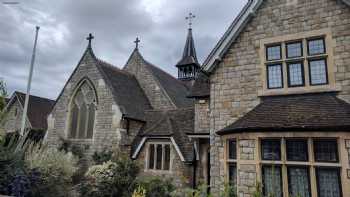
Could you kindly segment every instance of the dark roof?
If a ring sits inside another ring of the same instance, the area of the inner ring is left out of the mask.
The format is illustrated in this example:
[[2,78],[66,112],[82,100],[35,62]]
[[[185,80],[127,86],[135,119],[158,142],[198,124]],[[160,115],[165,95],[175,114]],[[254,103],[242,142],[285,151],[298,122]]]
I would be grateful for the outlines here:
[[[29,99],[27,116],[32,127],[32,129],[45,130],[47,129],[47,118],[51,111],[54,105],[55,101],[49,99],[36,96],[30,95]],[[19,100],[20,104],[24,107],[25,99],[26,94],[17,91],[13,94],[17,94],[16,95]]]
[[197,64],[198,66],[198,63],[195,46],[194,43],[192,32],[192,29],[190,28],[189,27],[187,36],[186,41],[186,43],[184,49],[182,58],[177,64],[177,66],[193,64]]
[[143,137],[157,138],[158,137],[173,137],[185,159],[185,161],[191,162],[193,159],[193,146],[186,134],[187,133],[194,133],[194,108],[184,108],[182,109],[173,110],[165,111],[146,111],[146,124],[141,130],[138,135],[138,140],[135,140],[133,146],[135,152],[135,147],[137,147],[141,141],[140,139]]
[[150,103],[139,84],[134,76],[125,71],[124,71],[105,62],[97,59],[97,66],[101,72],[106,82],[106,84],[110,86],[113,95],[115,100],[121,109],[121,110],[125,117],[134,119],[139,120],[144,120],[144,111],[152,109]]
[[208,76],[204,73],[200,71],[199,73],[198,71],[198,76],[194,83],[188,96],[190,98],[200,98],[209,97],[210,95],[210,81]]
[[263,98],[261,103],[251,111],[237,121],[225,128],[217,132],[219,134],[225,134],[238,132],[251,131],[350,131],[350,104],[336,97],[336,95],[331,93],[320,93],[318,94],[295,95],[285,96],[269,97]]

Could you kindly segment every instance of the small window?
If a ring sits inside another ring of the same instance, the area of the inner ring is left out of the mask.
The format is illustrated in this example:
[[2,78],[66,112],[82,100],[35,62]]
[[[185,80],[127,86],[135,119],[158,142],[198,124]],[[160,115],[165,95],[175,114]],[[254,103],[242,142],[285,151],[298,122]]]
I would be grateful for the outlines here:
[[279,166],[263,166],[262,170],[263,188],[264,196],[268,196],[281,197],[283,196],[282,182],[282,178],[281,167]]
[[149,151],[149,164],[148,168],[151,169],[155,168],[154,167],[154,153],[155,151],[154,144],[150,144]]
[[229,141],[228,139],[228,143],[229,159],[235,160],[236,158],[237,160],[237,153],[236,148],[237,150],[236,144],[236,140],[234,139],[230,139]]
[[230,185],[235,186],[236,186],[237,182],[237,168],[235,163],[230,163],[229,166],[229,181]]
[[276,60],[280,60],[282,58],[281,55],[281,45],[276,45],[274,46],[270,46],[266,48],[267,52],[267,60],[269,61]]
[[156,162],[156,168],[157,170],[161,170],[162,168],[162,145],[160,144],[159,143],[156,147],[156,159],[157,157]]
[[323,38],[318,38],[320,39],[316,39],[308,40],[308,54],[311,55],[315,55],[324,54],[326,52],[325,47],[325,42]]
[[303,63],[299,62],[300,63],[289,63],[288,66],[288,83],[289,87],[305,86],[304,85],[304,70]]
[[165,145],[165,157],[164,170],[169,170],[170,168],[170,145]]
[[288,43],[286,44],[287,58],[294,58],[303,56],[302,43],[303,42],[296,42],[292,43]]
[[262,153],[262,159],[265,160],[281,160],[281,145],[280,140],[270,139],[268,140],[263,140],[261,141]]
[[327,72],[327,66],[326,61],[325,59],[321,59],[319,60],[313,60],[309,61],[310,82],[311,85],[323,85],[328,83]]
[[342,195],[340,177],[340,173],[339,169],[335,168],[321,168],[321,167],[316,169],[316,174],[318,191],[319,197],[341,197]]
[[338,154],[337,141],[335,140],[315,140],[314,143],[315,160],[318,162],[338,162]]
[[287,159],[289,161],[308,161],[308,147],[307,140],[286,140]]
[[309,171],[307,167],[288,167],[288,180],[289,190],[290,196],[309,197],[311,197],[310,182],[309,175]]
[[283,86],[282,68],[282,64],[275,64],[273,65],[267,65],[267,69],[268,87],[270,89],[282,88]]

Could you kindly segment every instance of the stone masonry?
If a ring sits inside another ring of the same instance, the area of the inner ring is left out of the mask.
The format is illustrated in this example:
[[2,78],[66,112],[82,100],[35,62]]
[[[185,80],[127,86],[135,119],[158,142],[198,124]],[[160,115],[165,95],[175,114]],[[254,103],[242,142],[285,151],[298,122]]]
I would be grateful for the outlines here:
[[[15,132],[20,130],[21,125],[22,117],[23,112],[22,107],[17,99],[16,99],[15,103],[11,106],[11,108],[7,111],[5,119],[2,122],[2,124],[0,124],[0,132],[2,130],[7,133]],[[26,120],[26,124],[25,128],[30,128],[30,124],[28,120]],[[17,110],[17,115],[16,113]]]
[[210,126],[209,115],[209,100],[207,99],[200,99],[195,102],[195,132],[200,133],[208,133],[209,131]]
[[260,40],[273,37],[328,28],[331,30],[333,41],[333,51],[334,57],[336,85],[341,88],[340,97],[350,103],[350,52],[350,10],[343,2],[334,0],[297,0],[292,4],[286,0],[265,0],[260,7],[253,18],[246,26],[232,45],[220,63],[212,73],[210,77],[211,87],[211,94],[210,107],[211,111],[210,118],[211,146],[211,183],[213,193],[218,193],[224,184],[225,180],[224,163],[222,158],[224,158],[222,140],[214,133],[241,117],[256,106],[260,101],[258,93],[262,88],[261,71],[260,66],[261,60],[259,56],[260,46]]

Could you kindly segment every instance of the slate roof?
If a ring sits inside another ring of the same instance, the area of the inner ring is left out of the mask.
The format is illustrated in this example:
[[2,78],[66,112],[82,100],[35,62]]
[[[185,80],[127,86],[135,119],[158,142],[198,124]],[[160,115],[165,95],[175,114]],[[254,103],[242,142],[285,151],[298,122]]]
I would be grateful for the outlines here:
[[197,64],[198,66],[198,59],[197,59],[195,47],[192,33],[192,29],[190,28],[189,27],[184,49],[182,58],[177,64],[177,66],[193,64]]
[[134,119],[139,120],[143,120],[145,119],[144,115],[144,111],[152,109],[150,103],[139,84],[135,77],[127,72],[113,66],[112,65],[101,60],[97,60],[97,66],[101,72],[108,86],[110,86],[113,95],[115,100],[121,109],[121,110],[125,117]]
[[195,109],[191,108],[173,110],[165,111],[146,111],[146,123],[139,133],[137,138],[133,142],[133,153],[143,137],[155,138],[160,137],[173,137],[181,152],[184,157],[185,161],[189,162],[193,161],[193,146],[186,134],[187,133],[194,133],[194,110]]
[[190,98],[202,98],[209,97],[210,95],[210,82],[209,78],[205,73],[200,71],[198,74],[197,78],[194,83],[188,96]]
[[[46,130],[47,128],[47,118],[51,111],[54,105],[55,101],[49,99],[36,96],[30,95],[29,99],[27,116],[32,127],[32,129],[42,130]],[[27,96],[23,93],[15,91],[17,92],[13,93],[16,95],[23,108],[24,106],[25,100],[25,96]]]
[[270,97],[263,98],[261,103],[251,111],[237,121],[225,128],[217,132],[218,135],[239,132],[262,131],[350,131],[350,104],[336,97],[336,95],[331,93],[319,93],[317,94],[294,95]]

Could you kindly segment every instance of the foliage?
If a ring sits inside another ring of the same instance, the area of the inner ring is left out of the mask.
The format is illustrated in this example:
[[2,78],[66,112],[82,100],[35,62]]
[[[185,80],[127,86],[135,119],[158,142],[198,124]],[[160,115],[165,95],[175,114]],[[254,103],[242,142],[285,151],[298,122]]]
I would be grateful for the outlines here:
[[132,195],[132,197],[146,197],[146,191],[143,187],[139,186],[137,186],[139,187],[135,189]]
[[80,186],[80,191],[82,196],[87,197],[93,196],[100,197],[108,196],[129,197],[132,193],[135,187],[136,176],[139,170],[138,165],[128,157],[123,155],[118,155],[118,157],[112,159],[112,161],[108,161],[100,165],[91,166],[86,174],[84,179]]
[[75,144],[74,144],[70,141],[61,137],[59,139],[61,143],[61,144],[58,149],[59,151],[63,151],[67,153],[70,152],[74,155],[78,157],[80,159],[84,157],[84,150],[79,146]]
[[101,152],[95,152],[92,157],[94,162],[96,165],[103,164],[103,163],[111,160],[113,156],[113,151],[107,150],[105,150]]
[[[188,188],[180,189],[179,189],[172,193],[172,197],[184,197],[182,196],[189,197],[212,197],[213,195],[209,193],[208,192],[208,186],[205,184],[201,184],[195,189]],[[224,190],[218,195],[221,197],[237,197],[237,193],[235,187],[231,186],[231,185],[226,183],[224,186]]]
[[224,191],[221,192],[220,197],[237,197],[237,193],[236,188],[227,183],[225,183],[224,187]]
[[168,179],[163,179],[163,180],[157,177],[145,177],[140,179],[139,179],[137,184],[146,190],[146,197],[170,197],[172,192],[175,190],[175,186],[172,184],[172,180]]
[[2,112],[4,108],[6,103],[5,104],[5,99],[7,96],[7,94],[6,85],[4,81],[0,80],[0,112]]
[[253,197],[263,197],[262,186],[262,184],[258,182],[257,182],[255,187],[255,191],[253,193]]

